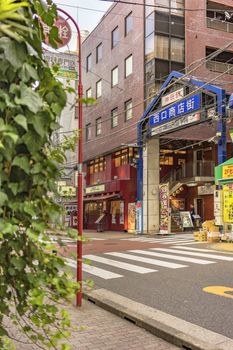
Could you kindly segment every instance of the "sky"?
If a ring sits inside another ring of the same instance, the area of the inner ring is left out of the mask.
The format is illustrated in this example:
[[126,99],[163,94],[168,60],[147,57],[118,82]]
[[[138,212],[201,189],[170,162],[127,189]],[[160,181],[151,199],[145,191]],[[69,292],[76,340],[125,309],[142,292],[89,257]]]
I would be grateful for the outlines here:
[[[85,30],[92,31],[98,23],[106,10],[110,7],[112,3],[98,0],[54,0],[55,3],[64,10],[68,12],[73,18],[77,20],[80,30]],[[91,10],[83,9],[85,8],[93,9]],[[68,7],[73,6],[75,7]]]

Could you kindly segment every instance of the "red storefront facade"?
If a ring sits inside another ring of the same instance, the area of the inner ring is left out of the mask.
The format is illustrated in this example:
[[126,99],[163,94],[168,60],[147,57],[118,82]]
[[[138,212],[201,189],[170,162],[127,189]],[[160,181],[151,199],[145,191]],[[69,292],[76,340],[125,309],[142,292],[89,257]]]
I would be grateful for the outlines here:
[[135,229],[135,214],[136,192],[136,167],[135,169],[136,151],[132,148],[128,148],[124,149],[121,149],[113,153],[99,157],[90,161],[86,165],[86,186],[84,198],[84,229],[97,229],[97,221],[102,217],[100,221],[103,230],[120,231],[126,231],[133,232]]

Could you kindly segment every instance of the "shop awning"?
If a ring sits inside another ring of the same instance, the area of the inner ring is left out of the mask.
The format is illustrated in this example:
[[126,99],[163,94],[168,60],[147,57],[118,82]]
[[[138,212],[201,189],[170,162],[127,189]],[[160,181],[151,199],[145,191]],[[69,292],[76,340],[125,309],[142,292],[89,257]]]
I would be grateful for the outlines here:
[[104,200],[112,198],[120,198],[120,194],[118,193],[119,194],[114,193],[116,194],[107,194],[96,196],[94,195],[86,197],[83,198],[83,201],[95,201]]

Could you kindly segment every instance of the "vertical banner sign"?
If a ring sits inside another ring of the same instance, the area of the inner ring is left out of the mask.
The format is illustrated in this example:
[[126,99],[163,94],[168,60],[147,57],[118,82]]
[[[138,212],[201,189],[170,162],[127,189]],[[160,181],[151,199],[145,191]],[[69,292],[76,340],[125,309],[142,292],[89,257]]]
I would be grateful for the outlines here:
[[233,184],[228,184],[230,185],[224,185],[223,188],[224,204],[223,209],[224,207],[224,222],[227,223],[233,223]]
[[142,202],[140,201],[138,201],[136,207],[136,230],[138,234],[142,233]]
[[124,203],[122,200],[120,203],[120,224],[124,224]]
[[167,234],[169,233],[169,184],[161,184],[159,188],[160,206],[160,233]]
[[136,225],[136,207],[135,203],[128,203],[128,232],[131,233],[135,232],[136,227],[135,223]]

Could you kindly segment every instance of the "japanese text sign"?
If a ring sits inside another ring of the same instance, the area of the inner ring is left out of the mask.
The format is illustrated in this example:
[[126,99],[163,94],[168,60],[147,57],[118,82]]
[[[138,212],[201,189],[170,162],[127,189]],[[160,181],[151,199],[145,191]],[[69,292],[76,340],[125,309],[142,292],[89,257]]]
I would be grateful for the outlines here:
[[176,118],[188,113],[191,113],[201,108],[201,94],[196,94],[198,95],[191,96],[188,98],[175,103],[169,107],[160,111],[157,113],[153,114],[149,117],[150,119],[150,126],[153,127],[159,124],[164,123],[174,118]]
[[[58,42],[56,43],[58,48],[60,48],[66,45],[70,42],[72,34],[72,31],[70,26],[68,22],[63,17],[59,16],[58,16],[56,22],[55,20],[54,26],[58,28],[58,36],[61,42]],[[50,46],[49,40],[48,38],[50,31],[51,28],[47,25],[44,23],[42,23],[45,39],[45,43]]]
[[163,107],[180,99],[184,97],[184,88],[182,88],[180,89],[175,91],[162,97],[161,99],[161,103]]
[[222,166],[222,178],[225,179],[229,178],[233,178],[233,164],[231,165]]

